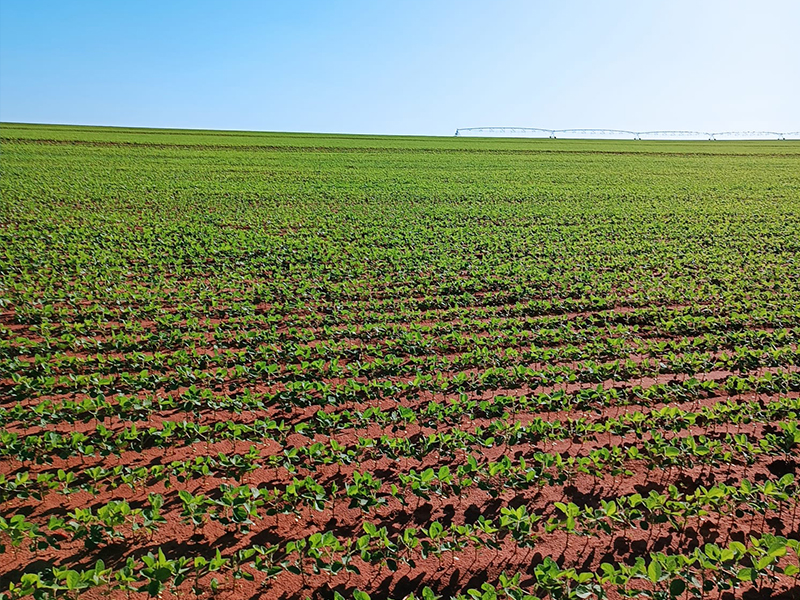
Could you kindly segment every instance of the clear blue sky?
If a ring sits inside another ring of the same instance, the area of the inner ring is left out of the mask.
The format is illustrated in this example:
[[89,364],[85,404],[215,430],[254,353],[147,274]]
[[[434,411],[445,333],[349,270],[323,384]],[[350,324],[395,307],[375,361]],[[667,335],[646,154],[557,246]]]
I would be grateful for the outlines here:
[[800,130],[800,1],[749,0],[511,1],[233,1],[0,0],[0,121],[258,130],[451,135],[456,127],[507,125],[559,128],[596,127],[629,129]]

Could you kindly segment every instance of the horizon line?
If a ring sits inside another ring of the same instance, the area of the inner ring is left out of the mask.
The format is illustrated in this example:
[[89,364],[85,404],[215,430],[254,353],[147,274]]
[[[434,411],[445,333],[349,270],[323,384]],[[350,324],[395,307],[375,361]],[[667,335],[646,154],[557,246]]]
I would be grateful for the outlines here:
[[[325,135],[371,137],[415,137],[438,138],[467,137],[504,138],[500,135],[480,136],[461,136],[458,132],[483,132],[496,131],[502,133],[524,133],[531,132],[549,134],[551,139],[557,139],[554,134],[563,134],[584,133],[601,135],[612,134],[623,134],[635,136],[634,140],[639,140],[641,135],[665,135],[673,137],[686,136],[710,136],[709,140],[680,140],[683,141],[730,141],[712,139],[716,135],[743,136],[749,135],[772,136],[779,136],[777,140],[760,140],[764,141],[798,141],[788,140],[784,136],[800,136],[800,131],[763,131],[755,130],[721,131],[716,132],[693,130],[654,130],[640,131],[605,128],[579,128],[557,129],[516,126],[492,126],[457,128],[454,134],[415,134],[346,132],[336,131],[271,130],[249,129],[220,129],[193,127],[148,126],[138,125],[118,125],[54,122],[0,121],[0,127],[9,125],[24,126],[40,126],[162,131],[217,132],[239,134]],[[591,137],[570,137],[569,139],[599,140],[605,138]],[[520,139],[519,136],[505,136],[509,139]],[[642,141],[670,141],[662,139]],[[532,137],[527,139],[543,139]]]

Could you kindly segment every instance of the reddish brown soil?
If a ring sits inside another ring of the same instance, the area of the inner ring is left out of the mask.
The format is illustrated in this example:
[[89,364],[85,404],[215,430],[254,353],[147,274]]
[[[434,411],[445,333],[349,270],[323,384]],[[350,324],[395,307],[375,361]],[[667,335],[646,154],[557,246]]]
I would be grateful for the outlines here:
[[[720,483],[737,486],[745,478],[755,483],[776,479],[788,472],[800,477],[797,446],[786,456],[761,454],[748,466],[738,454],[727,466],[697,463],[692,466],[647,469],[640,460],[625,464],[634,474],[612,476],[607,469],[601,478],[578,472],[561,485],[542,485],[523,490],[505,488],[496,496],[475,486],[466,489],[460,497],[432,495],[424,500],[405,490],[405,506],[388,492],[408,470],[447,465],[454,471],[472,454],[481,463],[507,457],[531,457],[537,451],[580,457],[599,447],[640,445],[651,436],[597,434],[583,439],[548,440],[517,446],[474,447],[445,456],[435,451],[422,458],[391,459],[373,452],[365,453],[360,465],[315,465],[303,459],[295,472],[263,465],[240,479],[218,473],[185,483],[144,482],[139,488],[102,486],[96,496],[83,490],[65,495],[52,490],[41,499],[13,497],[0,504],[0,515],[7,519],[19,513],[44,530],[51,516],[68,519],[75,508],[100,507],[112,500],[127,500],[134,508],[147,506],[148,493],[163,494],[165,523],[152,535],[134,532],[128,524],[117,528],[120,537],[92,550],[63,533],[59,549],[12,548],[7,551],[0,569],[0,591],[25,573],[46,564],[85,570],[101,557],[112,570],[122,567],[128,557],[139,557],[160,547],[167,555],[212,558],[218,550],[225,556],[253,545],[278,545],[326,530],[346,540],[362,535],[365,520],[396,534],[408,527],[422,528],[437,520],[445,525],[475,523],[480,515],[498,521],[503,507],[526,506],[528,512],[542,517],[533,547],[520,547],[509,535],[501,536],[499,549],[470,547],[423,560],[416,552],[414,567],[401,563],[396,571],[354,559],[360,574],[298,576],[285,571],[263,586],[264,577],[256,572],[255,581],[234,580],[229,573],[217,575],[222,584],[216,598],[330,599],[334,590],[348,595],[355,587],[369,592],[373,598],[401,598],[427,584],[446,597],[497,579],[502,571],[523,573],[522,585],[533,583],[533,569],[547,557],[582,571],[597,571],[602,562],[630,564],[652,552],[687,553],[710,542],[723,546],[734,540],[746,542],[749,536],[770,533],[797,539],[800,526],[797,498],[784,502],[779,509],[737,517],[729,511],[689,517],[682,531],[665,522],[645,529],[618,526],[609,533],[582,535],[561,530],[545,533],[543,523],[550,517],[559,518],[555,502],[592,506],[633,493],[665,492],[672,484],[685,493]],[[10,477],[25,470],[32,474],[82,471],[93,466],[150,466],[203,456],[244,454],[254,445],[263,462],[289,448],[333,440],[353,448],[360,438],[385,436],[402,438],[486,427],[492,419],[464,417],[461,421],[436,427],[376,425],[309,437],[290,432],[284,446],[274,440],[198,442],[108,456],[52,458],[46,465],[5,456],[0,461],[0,472]],[[311,476],[327,489],[334,482],[340,488],[336,499],[319,511],[301,504],[293,514],[262,515],[248,531],[235,531],[211,520],[197,527],[182,522],[178,489],[212,496],[222,483],[284,489],[293,477]],[[283,409],[275,405],[262,413],[203,410],[189,413],[176,409],[153,414],[136,427],[160,427],[165,420],[212,424],[227,420],[250,424],[257,418],[284,419],[290,427],[308,421],[321,407]],[[342,490],[355,471],[370,471],[383,482],[379,495],[386,503],[366,514],[350,505]],[[664,404],[611,406],[599,411],[522,411],[509,418],[527,425],[536,416],[552,421],[583,417],[596,423],[627,413],[661,408]],[[777,424],[754,422],[745,424],[720,423],[663,435],[668,438],[703,435],[723,441],[726,433],[745,433],[757,440]],[[399,404],[419,410],[432,401],[443,403],[459,395],[424,392],[416,398],[401,397],[322,408],[329,413],[378,406],[388,411]],[[29,423],[11,423],[6,429],[26,436],[46,431],[93,433],[96,422],[56,423],[42,427]],[[698,410],[734,398],[745,401],[770,399],[769,395],[746,394],[735,398],[720,390],[715,395],[674,405],[684,410]],[[570,392],[598,386],[586,383],[532,389],[494,390],[467,394],[479,400],[502,394],[518,396],[560,389]],[[247,386],[256,392],[280,388],[274,381],[248,382],[230,380],[222,386],[234,396]],[[663,373],[659,377],[627,382],[602,381],[603,388],[654,385],[687,377]],[[772,598],[800,598],[797,583],[781,576],[772,586]],[[26,325],[14,324],[13,314],[6,312],[0,319],[17,335],[37,344],[43,340]],[[22,400],[26,407],[45,401],[81,400],[86,394],[61,393]],[[108,417],[102,423],[115,433],[133,424],[128,420]],[[431,319],[441,311],[425,311],[417,325],[432,329],[442,322]],[[190,580],[163,597],[193,597]],[[177,396],[187,388],[159,389],[138,395]],[[755,592],[742,585],[732,597],[749,599]],[[702,375],[707,379],[723,380],[734,373],[719,371]],[[557,315],[565,321],[605,311]],[[652,329],[643,337],[654,340],[671,338]],[[86,593],[87,598],[108,597],[103,588]],[[209,330],[221,321],[207,318],[202,326]],[[107,322],[98,339],[119,323]],[[207,574],[199,583],[208,591],[211,577]],[[633,313],[635,308],[619,307],[615,313]],[[14,382],[3,378],[0,385],[10,390]],[[127,598],[125,592],[113,591],[111,598]],[[399,306],[423,299],[404,297]],[[0,406],[10,408],[14,402],[0,398]],[[84,358],[94,352],[63,353]],[[453,359],[463,351],[438,354]],[[473,294],[488,302],[491,293]],[[386,291],[378,297],[402,298]],[[146,329],[156,329],[152,322],[140,323]],[[368,300],[363,300],[365,310],[375,309]],[[385,346],[381,337],[368,343]],[[356,338],[344,338],[347,343],[363,343]],[[787,373],[798,369],[790,365],[781,369]],[[776,370],[760,368],[753,375]],[[709,597],[729,598],[723,592]],[[619,597],[609,588],[609,598]]]

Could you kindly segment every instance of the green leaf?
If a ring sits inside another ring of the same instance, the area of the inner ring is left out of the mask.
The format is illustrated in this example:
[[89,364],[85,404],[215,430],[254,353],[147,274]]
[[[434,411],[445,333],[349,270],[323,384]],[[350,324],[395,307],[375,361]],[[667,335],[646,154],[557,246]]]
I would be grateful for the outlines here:
[[654,560],[648,565],[647,571],[648,577],[651,582],[655,583],[659,582],[663,574],[661,565],[658,561]]
[[767,555],[762,557],[756,562],[755,567],[756,569],[760,570],[764,569],[768,566],[775,561],[775,558],[769,555]]
[[800,573],[800,567],[797,567],[799,566],[792,564],[788,564],[783,570],[784,575],[791,577]]
[[437,596],[434,593],[429,587],[425,586],[422,591],[422,599],[425,600],[437,600]]
[[68,570],[65,575],[65,578],[67,589],[71,590],[75,590],[79,587],[81,580],[80,574],[76,571],[72,570]]
[[768,555],[775,558],[785,556],[787,552],[787,548],[785,543],[778,542],[769,548]]

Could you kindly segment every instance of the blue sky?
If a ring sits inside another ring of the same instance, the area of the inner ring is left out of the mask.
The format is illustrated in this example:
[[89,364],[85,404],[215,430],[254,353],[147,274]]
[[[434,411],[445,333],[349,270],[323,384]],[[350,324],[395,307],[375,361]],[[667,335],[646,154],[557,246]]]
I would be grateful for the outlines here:
[[0,121],[257,130],[451,135],[458,126],[507,125],[555,128],[596,127],[627,129],[800,130],[800,2],[760,0],[578,1],[312,1],[187,1],[1,0],[0,5]]

